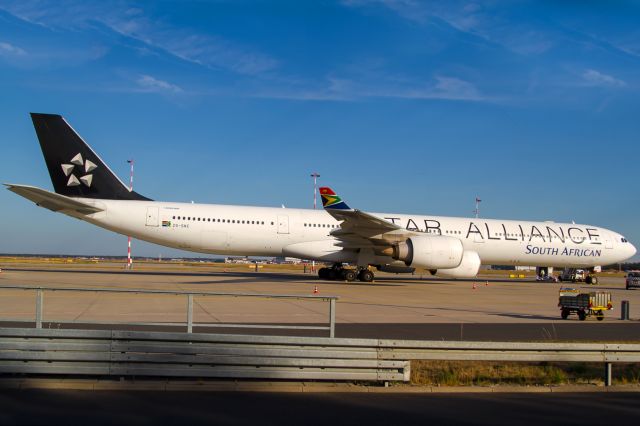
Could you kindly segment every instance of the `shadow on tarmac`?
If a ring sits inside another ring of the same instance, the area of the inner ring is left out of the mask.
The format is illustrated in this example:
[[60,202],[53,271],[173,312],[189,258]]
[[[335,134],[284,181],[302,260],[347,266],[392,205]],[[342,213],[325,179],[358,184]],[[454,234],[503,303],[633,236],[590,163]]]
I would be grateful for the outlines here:
[[[4,424],[27,425],[37,424],[132,425],[229,425],[250,424],[279,425],[415,425],[428,423],[438,425],[490,425],[494,426],[533,425],[602,425],[604,417],[606,424],[635,424],[640,418],[640,406],[637,402],[637,393],[610,392],[578,393],[510,393],[478,394],[453,393],[449,394],[345,392],[307,393],[231,392],[219,391],[206,392],[180,391],[120,391],[46,390],[29,389],[25,390],[0,390],[0,422]],[[592,415],[595,406],[601,415]]]

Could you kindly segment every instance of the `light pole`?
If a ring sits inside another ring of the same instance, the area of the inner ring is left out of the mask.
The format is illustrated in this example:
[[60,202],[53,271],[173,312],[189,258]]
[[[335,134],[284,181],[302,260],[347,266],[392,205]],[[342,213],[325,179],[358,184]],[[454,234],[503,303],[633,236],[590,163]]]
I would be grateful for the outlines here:
[[[321,175],[316,172],[314,172],[310,175],[313,179],[314,185],[314,195],[313,206],[314,210],[316,209],[317,205],[317,180],[320,176]],[[312,260],[311,270],[313,274],[314,271],[315,273],[315,260]]]
[[475,213],[475,218],[478,218],[479,216],[480,211],[479,209],[479,205],[482,200],[477,197],[475,199],[475,208],[473,212]]
[[315,210],[317,206],[317,178],[321,177],[320,176],[316,171],[309,176],[313,177],[314,183],[314,199],[313,206]]
[[[127,261],[126,269],[132,269],[131,247],[131,238],[129,235],[128,237]],[[126,162],[130,164],[130,176],[129,189],[132,193],[133,189],[133,185],[134,165],[134,159],[130,159]]]

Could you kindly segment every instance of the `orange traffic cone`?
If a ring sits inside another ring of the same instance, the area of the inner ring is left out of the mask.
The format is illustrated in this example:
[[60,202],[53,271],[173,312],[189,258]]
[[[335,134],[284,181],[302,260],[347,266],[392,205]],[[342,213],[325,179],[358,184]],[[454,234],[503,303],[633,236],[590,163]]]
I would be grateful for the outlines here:
[[472,289],[476,290],[474,289],[477,289],[476,283],[474,281],[472,288]]
[[315,285],[313,290],[313,294],[319,294],[318,286],[316,285]]

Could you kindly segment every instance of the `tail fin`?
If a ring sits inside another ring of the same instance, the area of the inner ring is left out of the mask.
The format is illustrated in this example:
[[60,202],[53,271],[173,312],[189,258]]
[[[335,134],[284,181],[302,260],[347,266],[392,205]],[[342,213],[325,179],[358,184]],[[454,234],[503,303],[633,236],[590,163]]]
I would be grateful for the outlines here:
[[319,189],[322,200],[323,206],[325,209],[346,210],[352,210],[331,188],[327,187],[321,187]]
[[120,180],[60,115],[49,114],[31,113],[33,122],[53,185],[56,193],[71,197],[78,197],[102,199],[135,200],[150,200],[135,192],[129,190]]

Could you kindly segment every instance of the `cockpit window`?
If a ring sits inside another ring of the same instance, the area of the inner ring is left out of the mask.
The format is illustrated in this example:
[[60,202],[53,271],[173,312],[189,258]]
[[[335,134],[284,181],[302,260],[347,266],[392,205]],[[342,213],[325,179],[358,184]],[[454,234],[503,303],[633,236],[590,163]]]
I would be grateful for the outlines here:
[[622,237],[621,238],[621,242],[625,243],[629,242],[628,241],[626,238]]

